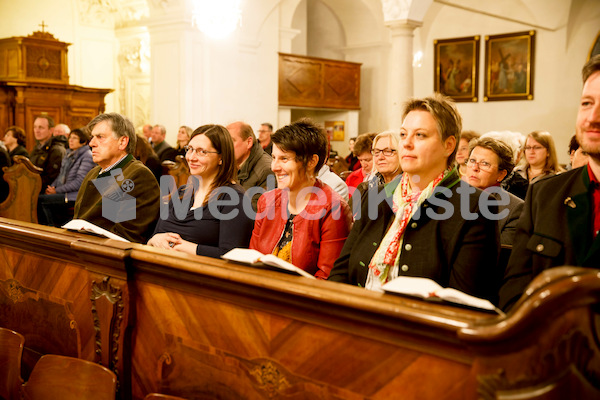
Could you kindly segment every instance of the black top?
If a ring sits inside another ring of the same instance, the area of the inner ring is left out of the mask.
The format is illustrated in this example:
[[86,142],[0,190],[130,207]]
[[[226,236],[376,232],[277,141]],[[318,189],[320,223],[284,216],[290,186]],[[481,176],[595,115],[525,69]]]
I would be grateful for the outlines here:
[[9,152],[10,159],[12,160],[13,156],[17,155],[21,155],[26,157],[29,158],[29,154],[24,146],[20,145],[19,145],[13,149],[13,150]]
[[[217,258],[234,248],[240,247],[244,248],[248,247],[253,228],[254,222],[244,211],[244,189],[236,184],[231,184],[218,189],[221,193],[214,197],[205,205],[192,210],[193,198],[192,193],[185,193],[186,185],[182,186],[179,190],[180,197],[173,195],[168,205],[168,217],[164,219],[159,219],[154,234],[169,232],[177,233],[185,240],[198,244],[197,254]],[[249,203],[246,209],[251,209]]]

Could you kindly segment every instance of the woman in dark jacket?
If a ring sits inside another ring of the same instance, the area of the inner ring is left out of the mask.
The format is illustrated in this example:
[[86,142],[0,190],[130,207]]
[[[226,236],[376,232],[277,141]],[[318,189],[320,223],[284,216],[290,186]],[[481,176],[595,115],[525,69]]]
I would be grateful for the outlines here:
[[5,131],[4,138],[4,143],[9,153],[11,161],[14,155],[21,155],[29,158],[29,154],[25,148],[26,142],[26,138],[25,133],[23,129],[17,126],[11,126]]
[[428,277],[444,287],[452,287],[471,295],[496,301],[500,275],[496,268],[500,245],[497,222],[494,217],[479,208],[479,197],[482,192],[461,181],[454,161],[456,146],[461,130],[461,118],[454,104],[444,96],[437,94],[428,98],[411,100],[405,108],[400,136],[399,155],[403,173],[402,177],[376,189],[386,193],[379,193],[386,196],[364,196],[361,211],[328,280],[354,284],[372,290],[381,291],[384,284],[400,276]]
[[73,218],[73,208],[77,197],[78,191],[84,179],[89,171],[97,165],[93,161],[91,150],[88,144],[90,139],[90,135],[88,129],[84,127],[70,132],[68,141],[69,145],[69,149],[62,161],[60,171],[58,177],[46,189],[45,194],[39,196],[38,201],[38,219],[40,224],[60,227]]

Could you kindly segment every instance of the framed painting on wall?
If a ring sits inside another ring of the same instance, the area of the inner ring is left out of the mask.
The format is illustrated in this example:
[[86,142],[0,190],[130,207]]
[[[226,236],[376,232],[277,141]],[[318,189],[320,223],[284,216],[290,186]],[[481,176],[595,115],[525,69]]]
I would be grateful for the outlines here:
[[480,36],[473,36],[461,38],[434,40],[434,90],[450,97],[457,102],[478,102],[478,65],[480,41]]
[[535,42],[535,31],[529,31],[506,34],[485,36],[485,78],[484,101],[517,100],[533,100],[534,66]]

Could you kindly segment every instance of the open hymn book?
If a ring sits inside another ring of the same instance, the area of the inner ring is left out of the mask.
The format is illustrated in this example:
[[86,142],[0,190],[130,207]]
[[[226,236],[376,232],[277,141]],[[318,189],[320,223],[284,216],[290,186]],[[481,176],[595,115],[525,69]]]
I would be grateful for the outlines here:
[[254,249],[236,248],[221,256],[222,258],[230,261],[257,266],[267,266],[297,274],[312,279],[316,279],[314,276],[288,262],[281,259],[274,255],[270,254],[265,255]]
[[96,235],[120,241],[129,242],[129,240],[115,234],[96,225],[84,220],[80,219],[73,219],[61,227],[63,228],[75,231],[95,234]]
[[399,294],[417,297],[431,301],[447,302],[482,310],[499,313],[502,316],[502,311],[495,307],[490,301],[472,296],[453,288],[444,288],[434,281],[428,278],[416,277],[398,277],[383,285],[382,289],[387,293]]

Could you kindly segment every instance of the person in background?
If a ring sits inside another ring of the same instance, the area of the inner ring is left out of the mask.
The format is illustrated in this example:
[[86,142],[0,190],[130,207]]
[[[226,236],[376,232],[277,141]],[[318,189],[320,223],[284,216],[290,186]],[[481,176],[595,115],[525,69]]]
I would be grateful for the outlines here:
[[[160,198],[160,189],[154,175],[144,164],[133,157],[137,139],[134,127],[130,120],[117,113],[105,113],[95,117],[88,125],[92,137],[89,144],[91,148],[93,161],[97,164],[86,176],[79,190],[74,208],[74,218],[85,220],[133,242],[145,243],[153,231],[159,216]],[[127,193],[127,198],[105,207],[103,203],[106,199],[123,197]],[[135,199],[135,212],[129,219],[129,206]],[[124,215],[115,222],[114,214]],[[97,185],[106,189],[102,193]],[[103,182],[111,182],[110,186]],[[110,211],[108,216],[105,211]]]
[[12,160],[7,150],[2,146],[0,146],[0,202],[4,201],[8,197],[10,189],[8,183],[3,179],[4,172],[3,168],[7,167],[7,168],[11,166]]
[[[257,140],[250,125],[241,121],[237,121],[227,125],[227,129],[231,136],[233,141],[238,183],[246,190],[256,187],[260,187],[266,190],[268,177],[273,175],[271,168],[271,163],[272,159],[270,155],[263,151],[260,144]],[[259,197],[261,193],[252,194],[252,207],[256,211]]]
[[44,194],[48,185],[54,181],[60,172],[61,163],[66,153],[66,148],[62,142],[62,136],[53,137],[54,121],[49,115],[38,115],[34,121],[34,133],[37,143],[30,155],[31,162],[42,169],[41,175],[42,183],[41,194]]
[[68,151],[69,147],[68,138],[71,131],[68,125],[64,124],[65,123],[60,123],[55,126],[53,132],[53,136],[55,140],[55,141],[60,142]]
[[569,170],[581,167],[588,164],[589,159],[587,153],[580,147],[575,134],[570,140],[569,149],[569,153],[570,161],[569,165],[567,169]]
[[316,171],[319,171],[327,158],[327,138],[320,128],[307,119],[302,119],[278,130],[272,135],[273,149],[272,169],[277,179],[277,188],[262,195],[258,202],[258,211],[250,244],[251,248],[266,254],[273,254],[320,279],[326,279],[344,244],[352,223],[352,216],[348,206],[335,191],[316,178]]
[[177,136],[177,144],[175,148],[177,151],[178,155],[185,157],[185,147],[189,144],[190,137],[193,132],[192,128],[184,125],[179,128]]
[[349,139],[348,144],[349,149],[350,153],[348,156],[346,156],[345,160],[348,165],[348,170],[353,171],[359,170],[362,167],[359,163],[358,157],[356,152],[355,151],[355,145],[357,140],[358,139],[354,137]]
[[512,171],[514,167],[513,154],[511,148],[503,142],[489,137],[481,137],[470,141],[470,153],[465,164],[467,168],[463,179],[476,188],[483,190],[490,190],[495,189],[493,195],[501,201],[498,210],[499,214],[508,209],[505,217],[498,221],[501,238],[501,244],[512,246],[518,220],[523,208],[523,200],[501,188],[501,183]]
[[469,130],[461,132],[461,133],[457,151],[456,156],[456,162],[459,167],[459,173],[464,176],[466,169],[465,163],[469,155],[469,143],[474,139],[480,137],[479,133],[472,131]]
[[273,133],[273,128],[272,124],[266,122],[261,124],[260,128],[258,131],[259,135],[258,140],[261,146],[265,152],[271,156],[272,150],[273,145],[271,141],[271,136]]
[[551,176],[564,171],[558,162],[554,140],[549,132],[541,131],[534,131],[527,136],[524,148],[525,160],[525,165],[516,168],[516,171],[524,178],[528,180],[530,184],[546,176]]
[[[484,218],[479,205],[482,193],[461,180],[455,164],[456,147],[461,130],[461,117],[452,100],[436,92],[432,97],[411,100],[405,105],[398,149],[402,172],[401,177],[377,189],[385,192],[385,199],[370,205],[371,195],[362,200],[361,217],[357,219],[339,257],[336,261],[328,280],[360,286],[369,290],[382,291],[382,285],[400,276],[426,277],[433,280],[443,287],[451,287],[480,298],[497,301],[498,278],[497,263],[500,246],[496,220]],[[392,149],[390,142],[385,143],[373,149]],[[476,216],[468,219],[463,217],[464,208]]]
[[[525,136],[519,132],[511,131],[491,131],[482,135],[481,137],[487,137],[499,140],[506,144],[511,148],[513,155],[513,163],[515,166],[519,165],[523,155],[523,149],[525,142]],[[505,179],[503,179],[501,187],[510,193],[524,200],[529,186],[529,181],[513,169]]]
[[500,307],[506,310],[510,309],[524,292],[533,279],[544,270],[563,265],[578,266],[597,269],[600,264],[600,190],[599,186],[600,172],[600,55],[595,55],[582,68],[583,87],[576,120],[576,137],[582,149],[588,154],[589,160],[587,166],[562,173],[548,179],[541,180],[531,185],[525,201],[525,205],[518,224],[513,247],[500,293]]
[[148,124],[145,124],[142,129],[143,135],[147,140],[149,144],[150,143],[151,145],[152,139],[152,125]]
[[346,183],[351,197],[359,184],[367,180],[371,173],[373,165],[373,157],[371,151],[373,140],[377,135],[376,133],[365,133],[358,136],[353,146],[352,145],[354,155],[360,163],[361,168],[354,171],[346,178]]
[[135,150],[133,154],[136,159],[140,161],[150,169],[150,170],[156,178],[157,182],[161,183],[160,182],[160,177],[162,176],[163,170],[161,163],[158,157],[145,137],[141,135],[137,135],[137,138]]
[[391,182],[402,173],[399,155],[399,145],[400,137],[397,132],[389,131],[385,131],[378,134],[373,140],[373,146],[372,150],[373,160],[373,166],[378,184],[386,184]]
[[26,138],[25,133],[23,129],[17,126],[10,126],[5,132],[4,139],[4,143],[9,153],[10,160],[12,160],[15,155],[19,155],[24,156],[29,158],[29,154],[25,148],[26,144]]
[[198,178],[194,184],[181,186],[178,197],[174,192],[169,202],[169,213],[167,218],[159,220],[153,235],[147,244],[159,248],[178,251],[194,255],[201,255],[217,258],[234,248],[248,246],[254,221],[243,210],[244,190],[236,181],[236,166],[233,142],[227,129],[220,125],[203,125],[194,131],[187,147],[186,156],[192,178]]
[[177,155],[177,151],[166,142],[166,128],[162,125],[155,125],[152,129],[151,139],[151,144],[153,149],[160,160],[162,164],[162,162],[167,160],[174,161]]
[[95,167],[93,160],[91,151],[88,145],[90,138],[89,132],[86,127],[79,129],[75,129],[70,132],[68,140],[69,145],[69,149],[62,161],[60,173],[53,183],[48,186],[44,194],[40,195],[38,199],[38,219],[40,224],[58,227],[60,227],[73,218],[73,208],[77,197],[78,191],[85,177],[91,169]]

